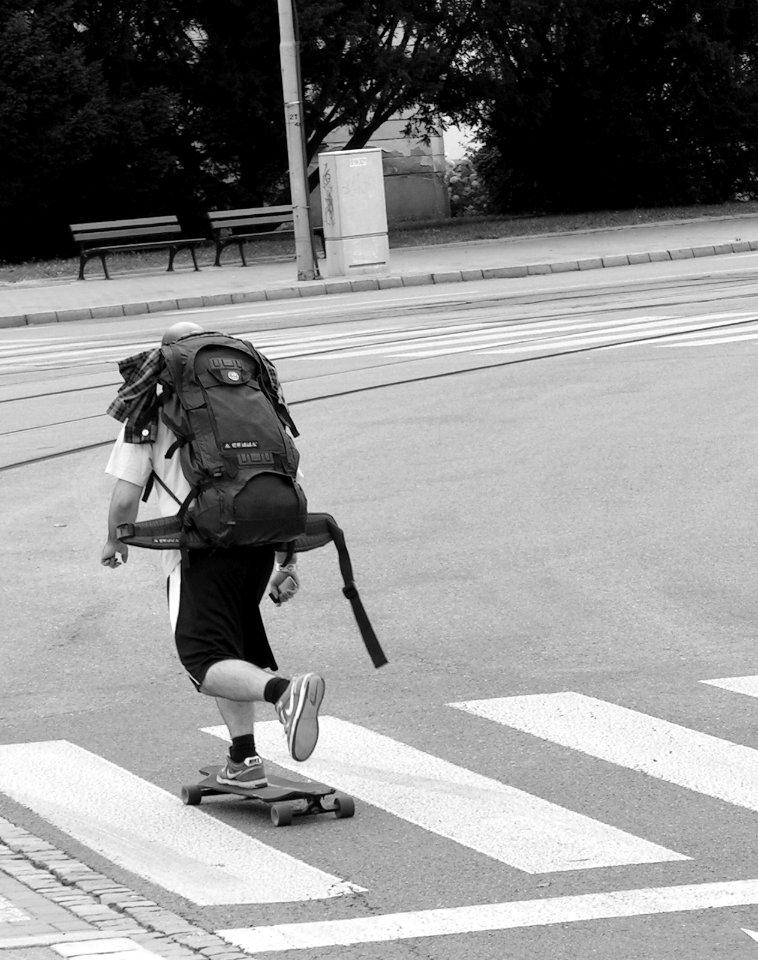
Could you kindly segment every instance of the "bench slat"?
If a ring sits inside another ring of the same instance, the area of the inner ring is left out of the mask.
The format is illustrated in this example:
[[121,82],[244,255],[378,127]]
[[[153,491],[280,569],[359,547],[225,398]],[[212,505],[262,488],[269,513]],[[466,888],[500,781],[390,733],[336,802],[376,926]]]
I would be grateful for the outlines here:
[[264,217],[253,220],[247,219],[241,220],[218,221],[212,225],[214,230],[218,230],[227,228],[234,229],[270,225],[293,224],[293,217],[286,217],[278,216],[276,217]]
[[175,215],[160,216],[147,218],[136,218],[108,221],[104,221],[70,224],[70,229],[73,230],[83,231],[95,229],[110,228],[114,229],[127,228],[134,226],[151,226],[163,224],[171,225],[175,225],[179,222]]
[[126,238],[142,236],[165,235],[177,235],[181,233],[181,229],[178,225],[174,226],[159,226],[144,228],[146,227],[117,230],[103,230],[84,233],[79,233],[73,232],[74,238],[77,242],[88,242],[98,240],[117,240],[121,238]]
[[279,206],[256,207],[250,208],[241,208],[229,210],[209,211],[208,216],[211,222],[229,217],[255,217],[263,215],[292,213],[292,205],[281,205]]

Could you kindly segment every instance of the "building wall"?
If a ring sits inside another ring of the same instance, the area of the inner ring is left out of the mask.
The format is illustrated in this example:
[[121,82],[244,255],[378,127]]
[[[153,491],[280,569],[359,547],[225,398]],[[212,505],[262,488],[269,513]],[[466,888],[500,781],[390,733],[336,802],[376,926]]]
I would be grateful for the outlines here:
[[[442,136],[438,134],[432,136],[428,145],[417,139],[404,137],[402,132],[408,120],[398,116],[384,124],[366,146],[382,149],[387,216],[389,225],[410,221],[450,218],[450,201],[445,179],[445,156]],[[333,132],[322,147],[323,151],[339,150],[347,143],[349,136],[347,129],[342,128]],[[317,189],[311,198],[314,223],[321,225],[320,193]]]

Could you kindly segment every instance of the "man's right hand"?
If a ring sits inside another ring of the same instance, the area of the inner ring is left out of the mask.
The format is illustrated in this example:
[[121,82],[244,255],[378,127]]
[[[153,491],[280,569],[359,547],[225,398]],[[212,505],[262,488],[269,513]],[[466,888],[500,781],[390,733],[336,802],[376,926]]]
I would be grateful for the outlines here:
[[123,563],[126,563],[128,558],[128,546],[117,540],[112,540],[108,539],[102,549],[101,558],[101,565],[114,569]]

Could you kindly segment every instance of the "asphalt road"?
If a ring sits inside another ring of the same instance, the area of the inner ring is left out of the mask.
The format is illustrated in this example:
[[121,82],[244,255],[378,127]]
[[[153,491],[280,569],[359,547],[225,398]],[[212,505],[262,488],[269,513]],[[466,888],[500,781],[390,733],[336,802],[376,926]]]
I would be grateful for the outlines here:
[[[285,903],[197,902],[87,847],[83,814],[60,826],[69,797],[86,791],[105,810],[124,781],[105,770],[99,792],[73,762],[71,786],[60,783],[31,746],[27,762],[49,778],[52,806],[20,797],[0,762],[0,813],[212,931],[328,922],[286,958],[337,960],[472,957],[499,960],[756,957],[758,945],[740,929],[758,927],[758,897],[711,910],[710,891],[755,878],[758,778],[755,684],[741,692],[702,682],[757,674],[755,653],[756,427],[754,377],[758,336],[758,262],[754,256],[626,269],[617,283],[608,274],[467,284],[465,289],[399,291],[186,313],[209,328],[248,335],[276,361],[293,405],[311,510],[329,510],[346,530],[361,593],[392,663],[374,672],[340,593],[336,558],[330,548],[303,558],[304,585],[297,602],[265,612],[283,673],[316,667],[327,676],[325,743],[311,772],[345,785],[358,797],[354,820],[314,819],[278,831],[247,806],[209,802],[191,813],[219,821],[354,888],[339,895]],[[98,566],[110,484],[102,472],[116,424],[102,414],[116,386],[114,359],[154,343],[172,316],[0,331],[0,480],[4,494],[2,745],[64,740],[173,795],[224,748],[203,729],[219,724],[212,702],[194,694],[173,655],[156,556],[132,549],[126,570],[106,571]],[[638,906],[662,887],[685,891],[672,908]],[[368,919],[360,945],[329,921]],[[410,923],[379,941],[381,917],[406,913]],[[520,920],[484,906],[524,903]],[[182,848],[168,823],[165,849]],[[549,911],[535,920],[535,900]]]

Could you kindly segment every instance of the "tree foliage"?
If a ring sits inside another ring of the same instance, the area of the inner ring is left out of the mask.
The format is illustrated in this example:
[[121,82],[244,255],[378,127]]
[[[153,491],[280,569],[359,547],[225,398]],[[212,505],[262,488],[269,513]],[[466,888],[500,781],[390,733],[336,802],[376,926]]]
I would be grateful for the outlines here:
[[491,77],[493,95],[474,110],[482,124],[483,147],[477,163],[500,207],[509,210],[583,209],[723,201],[742,192],[754,192],[758,160],[758,4],[741,0],[615,0],[491,0],[482,23],[482,57],[477,68]]
[[[337,128],[347,128],[348,148],[363,147],[384,121],[400,112],[413,116],[414,133],[423,136],[442,115],[479,124],[483,147],[475,162],[490,195],[504,210],[568,209],[662,203],[712,202],[755,190],[758,137],[758,4],[749,0],[515,0],[298,0],[308,157],[312,159]],[[0,173],[2,177],[0,259],[71,251],[67,223],[176,212],[188,230],[203,229],[205,209],[288,200],[287,159],[279,59],[277,0],[0,0]]]

